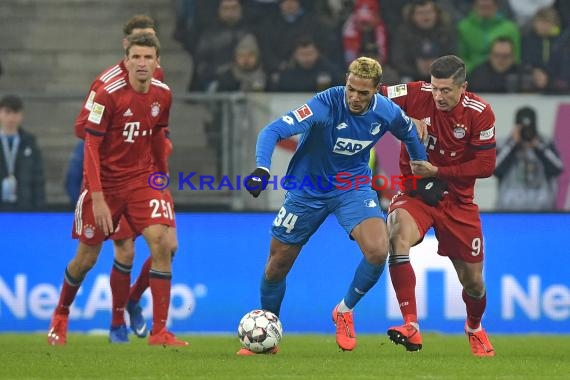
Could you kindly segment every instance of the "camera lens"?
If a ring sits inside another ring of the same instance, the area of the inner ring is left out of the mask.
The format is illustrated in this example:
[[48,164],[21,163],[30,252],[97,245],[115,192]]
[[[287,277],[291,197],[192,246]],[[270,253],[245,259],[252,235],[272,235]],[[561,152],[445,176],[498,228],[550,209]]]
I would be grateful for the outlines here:
[[525,141],[529,141],[533,140],[536,135],[536,130],[530,125],[523,125],[521,129],[521,138]]

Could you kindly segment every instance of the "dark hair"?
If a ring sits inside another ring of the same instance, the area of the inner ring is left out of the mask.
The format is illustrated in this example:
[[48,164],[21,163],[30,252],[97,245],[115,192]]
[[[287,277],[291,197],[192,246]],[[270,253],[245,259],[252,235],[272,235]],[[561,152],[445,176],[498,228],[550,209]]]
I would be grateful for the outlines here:
[[510,37],[506,36],[499,36],[492,41],[491,46],[491,50],[493,46],[498,43],[508,43],[514,51],[515,45],[514,41]]
[[5,108],[13,112],[20,112],[23,108],[23,102],[21,98],[19,96],[15,95],[7,95],[0,99],[0,109],[4,109]]
[[135,15],[124,25],[123,30],[125,36],[129,36],[134,29],[143,29],[152,28],[156,32],[157,32],[155,23],[153,19],[149,16],[145,15]]
[[294,41],[294,49],[300,48],[304,48],[308,46],[313,45],[317,47],[318,49],[316,42],[310,35],[304,34],[300,36]]
[[430,75],[438,79],[444,79],[451,78],[455,84],[459,84],[460,85],[464,83],[466,79],[466,69],[464,61],[460,58],[454,55],[448,55],[437,58],[433,61],[430,67]]
[[138,34],[128,36],[127,39],[128,45],[127,43],[126,53],[127,57],[129,55],[131,47],[134,46],[139,46],[154,47],[156,50],[156,54],[158,58],[160,54],[160,43],[157,37],[149,33],[136,33]]

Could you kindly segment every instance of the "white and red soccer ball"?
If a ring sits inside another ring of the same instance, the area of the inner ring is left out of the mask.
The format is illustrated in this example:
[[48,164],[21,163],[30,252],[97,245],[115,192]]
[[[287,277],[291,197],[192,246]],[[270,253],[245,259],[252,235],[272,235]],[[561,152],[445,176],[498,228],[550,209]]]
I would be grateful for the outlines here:
[[266,352],[278,346],[282,338],[283,331],[281,323],[278,317],[272,312],[264,310],[253,310],[243,316],[238,325],[238,337],[243,347],[253,352],[260,353]]

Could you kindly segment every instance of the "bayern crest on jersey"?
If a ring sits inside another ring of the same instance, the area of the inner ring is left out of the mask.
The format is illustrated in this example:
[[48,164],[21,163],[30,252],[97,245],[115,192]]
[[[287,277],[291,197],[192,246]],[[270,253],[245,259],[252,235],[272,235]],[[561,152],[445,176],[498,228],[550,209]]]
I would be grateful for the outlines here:
[[465,135],[466,133],[465,126],[462,124],[457,124],[453,131],[454,137],[458,139],[462,139]]
[[157,102],[153,102],[151,106],[151,116],[153,117],[157,117],[160,112],[160,104]]
[[85,225],[83,233],[86,238],[89,239],[93,238],[95,234],[95,229],[93,225],[88,224],[86,225]]

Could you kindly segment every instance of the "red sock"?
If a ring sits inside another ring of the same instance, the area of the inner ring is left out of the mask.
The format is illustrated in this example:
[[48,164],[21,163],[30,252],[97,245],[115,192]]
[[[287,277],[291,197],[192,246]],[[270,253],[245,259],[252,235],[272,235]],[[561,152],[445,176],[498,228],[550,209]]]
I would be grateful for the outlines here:
[[472,329],[476,329],[480,326],[481,322],[482,316],[486,308],[486,293],[482,298],[478,299],[474,298],[469,295],[463,289],[462,293],[462,297],[466,305],[467,315],[467,323],[468,327]]
[[413,322],[417,322],[416,298],[415,293],[416,279],[414,271],[410,262],[409,261],[403,263],[395,264],[389,266],[391,279],[401,311],[405,323]]
[[149,286],[149,272],[151,267],[152,261],[152,257],[150,256],[144,263],[141,269],[141,271],[137,279],[133,285],[130,289],[129,300],[135,303],[139,302],[144,292]]
[[112,320],[111,325],[116,327],[125,323],[124,312],[128,298],[130,286],[130,269],[125,270],[123,265],[120,270],[117,266],[117,262],[114,263],[110,277],[110,283],[112,295]]
[[58,304],[55,310],[55,314],[64,315],[69,315],[70,307],[73,302],[80,287],[82,281],[74,278],[70,275],[67,268],[66,268],[64,276],[63,286],[62,287]]
[[170,273],[162,273],[159,275],[152,273],[149,280],[153,301],[153,321],[152,334],[155,334],[165,328],[169,310],[170,301],[171,279]]
[[78,291],[81,285],[72,285],[68,283],[68,282],[64,280],[58,304],[55,310],[55,314],[65,315],[69,315],[70,310],[70,306],[73,302]]

